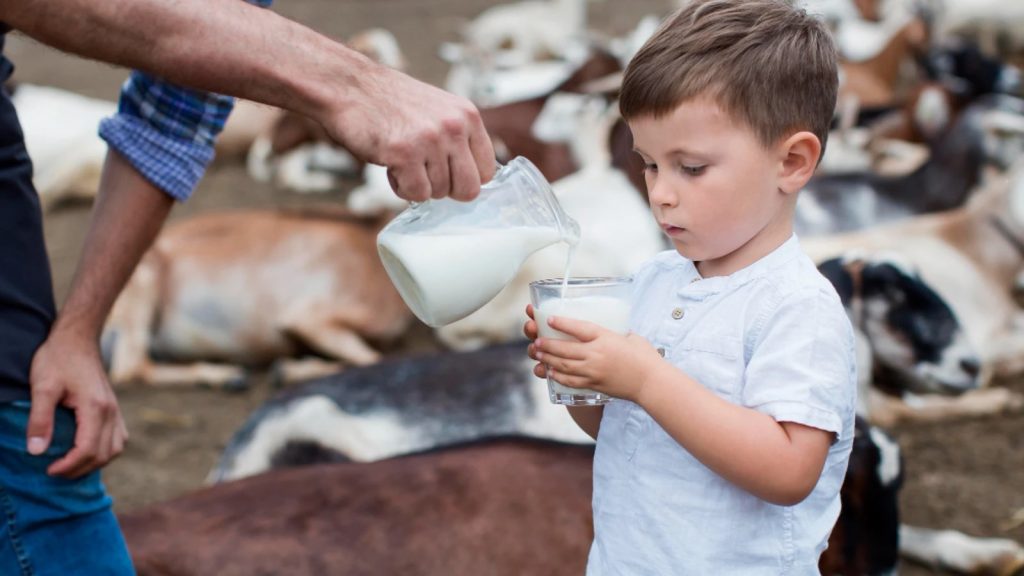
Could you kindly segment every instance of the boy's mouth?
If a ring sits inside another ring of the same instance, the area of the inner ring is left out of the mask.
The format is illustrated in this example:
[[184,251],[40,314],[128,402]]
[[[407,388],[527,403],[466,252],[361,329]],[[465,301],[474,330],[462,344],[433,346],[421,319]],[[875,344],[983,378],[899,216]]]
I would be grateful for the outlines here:
[[669,235],[675,234],[684,231],[684,229],[670,224],[665,223],[661,223],[660,225],[664,232]]

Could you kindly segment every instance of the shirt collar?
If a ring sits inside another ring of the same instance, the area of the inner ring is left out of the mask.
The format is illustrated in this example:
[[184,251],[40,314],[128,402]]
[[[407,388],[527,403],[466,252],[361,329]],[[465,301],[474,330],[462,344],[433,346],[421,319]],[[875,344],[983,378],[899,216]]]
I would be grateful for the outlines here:
[[683,284],[678,291],[680,295],[700,298],[718,293],[739,286],[768,275],[776,269],[802,254],[797,236],[793,234],[785,242],[768,254],[747,266],[728,275],[705,278],[701,277],[696,267],[692,261],[683,258]]

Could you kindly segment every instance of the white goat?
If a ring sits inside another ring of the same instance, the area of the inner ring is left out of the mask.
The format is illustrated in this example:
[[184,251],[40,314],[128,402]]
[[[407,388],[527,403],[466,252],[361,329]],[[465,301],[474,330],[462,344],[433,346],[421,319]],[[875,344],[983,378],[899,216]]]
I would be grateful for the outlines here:
[[445,84],[447,90],[471,99],[480,106],[492,107],[549,93],[565,80],[589,54],[586,21],[586,5],[589,0],[529,0],[495,6],[484,11],[462,30],[462,43],[446,43],[441,47],[440,56],[452,65]]
[[55,88],[20,83],[11,97],[22,125],[26,146],[34,167],[33,182],[38,192],[44,212],[64,198],[93,198],[97,193],[102,166],[108,146],[97,134],[100,121],[116,112],[116,103],[92,98]]

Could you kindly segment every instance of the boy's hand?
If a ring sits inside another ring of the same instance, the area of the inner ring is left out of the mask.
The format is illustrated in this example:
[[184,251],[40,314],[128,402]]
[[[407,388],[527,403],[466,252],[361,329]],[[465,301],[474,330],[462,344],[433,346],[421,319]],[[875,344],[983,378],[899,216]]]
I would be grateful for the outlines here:
[[[531,357],[540,364],[534,370],[538,376],[546,375],[563,385],[575,388],[588,388],[605,393],[611,396],[635,401],[640,395],[652,369],[660,364],[663,360],[654,348],[643,338],[634,334],[622,335],[590,322],[563,317],[550,317],[549,324],[554,328],[579,340],[578,342],[547,338],[537,339],[531,346]],[[533,322],[534,331],[537,325]]]
[[535,320],[533,304],[528,304],[526,307],[526,313],[529,319],[524,325],[523,331],[525,336],[532,341],[538,337],[538,332],[537,325]]

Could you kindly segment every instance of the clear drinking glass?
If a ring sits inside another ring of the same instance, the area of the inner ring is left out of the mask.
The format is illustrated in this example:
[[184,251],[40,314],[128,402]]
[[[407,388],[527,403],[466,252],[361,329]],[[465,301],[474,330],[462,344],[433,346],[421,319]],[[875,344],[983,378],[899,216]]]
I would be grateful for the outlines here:
[[[627,334],[629,326],[632,277],[581,277],[569,279],[566,283],[560,278],[535,281],[530,284],[531,299],[540,337],[567,340],[575,339],[549,326],[546,320],[551,316],[559,316],[589,321],[621,334]],[[608,395],[588,389],[569,388],[548,377],[549,396],[552,403],[577,406],[606,404],[611,399]]]

